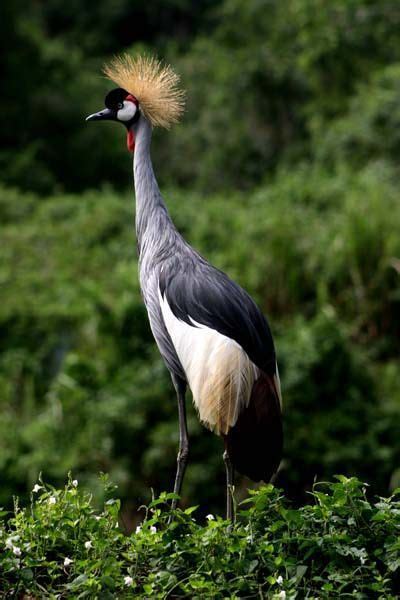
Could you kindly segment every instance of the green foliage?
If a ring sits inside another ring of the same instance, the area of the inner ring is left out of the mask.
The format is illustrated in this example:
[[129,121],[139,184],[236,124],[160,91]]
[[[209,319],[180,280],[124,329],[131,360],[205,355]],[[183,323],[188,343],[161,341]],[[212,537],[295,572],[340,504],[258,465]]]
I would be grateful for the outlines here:
[[123,133],[114,126],[85,124],[84,116],[99,109],[110,84],[100,76],[101,64],[112,53],[128,49],[134,52],[145,48],[158,53],[175,64],[188,91],[188,111],[182,125],[161,136],[154,148],[158,176],[165,182],[208,190],[230,188],[246,189],[262,181],[265,175],[284,164],[292,166],[305,157],[322,155],[331,161],[348,157],[358,164],[372,155],[396,161],[398,143],[397,124],[400,15],[395,0],[341,0],[333,3],[311,0],[260,0],[178,1],[145,3],[122,0],[111,4],[105,0],[86,6],[54,0],[45,4],[3,0],[0,39],[3,93],[0,105],[0,165],[2,182],[24,189],[47,193],[59,190],[78,191],[109,182],[120,188],[126,186],[130,176],[129,161],[125,160]]
[[104,477],[106,499],[101,511],[96,510],[89,494],[78,491],[78,481],[71,479],[64,489],[54,489],[40,481],[33,489],[30,506],[21,508],[16,500],[14,515],[6,523],[4,516],[0,525],[1,565],[0,585],[3,593],[38,595],[42,598],[69,597],[111,598],[120,593],[125,597],[154,598],[177,597],[198,598],[323,598],[342,597],[395,599],[399,591],[400,549],[399,543],[400,511],[399,489],[390,498],[380,498],[372,502],[366,497],[365,485],[355,478],[340,476],[338,482],[314,486],[313,504],[297,509],[292,508],[278,490],[269,484],[254,492],[238,508],[238,519],[233,528],[221,518],[208,515],[205,526],[194,519],[196,507],[174,511],[171,523],[168,502],[175,496],[164,493],[144,507],[143,520],[130,535],[122,533],[119,518],[119,501],[109,495],[115,490]]
[[[360,474],[380,494],[399,484],[400,389],[398,376],[399,278],[395,257],[400,255],[398,228],[400,217],[394,172],[377,164],[357,173],[342,169],[333,175],[324,169],[304,165],[291,173],[283,168],[271,182],[249,194],[205,196],[167,189],[165,196],[177,226],[196,248],[250,291],[270,318],[276,338],[284,393],[286,446],[285,458],[278,480],[295,499],[302,499],[316,477],[329,478],[335,473]],[[71,468],[98,494],[93,473],[104,469],[118,483],[128,513],[147,497],[148,486],[168,490],[173,478],[178,437],[176,403],[173,390],[152,339],[138,286],[133,225],[133,197],[105,191],[40,199],[3,189],[0,199],[4,243],[0,252],[0,277],[2,284],[0,362],[0,466],[2,475],[1,502],[7,504],[13,493],[25,494],[41,471],[57,485]],[[186,506],[195,499],[208,503],[211,511],[222,504],[223,467],[221,442],[201,427],[190,405],[191,459],[182,499]]]
[[386,159],[395,163],[399,153],[400,142],[398,133],[400,120],[399,106],[400,90],[400,65],[397,63],[377,71],[369,80],[360,83],[356,92],[351,99],[348,112],[342,117],[333,121],[328,128],[326,135],[317,146],[317,154],[319,159],[329,164],[337,162],[353,163],[356,167],[374,160]]

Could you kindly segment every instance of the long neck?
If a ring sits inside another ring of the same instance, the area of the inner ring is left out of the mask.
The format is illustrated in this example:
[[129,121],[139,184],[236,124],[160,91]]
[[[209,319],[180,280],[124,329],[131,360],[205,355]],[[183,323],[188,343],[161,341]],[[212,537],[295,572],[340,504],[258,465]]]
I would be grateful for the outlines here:
[[141,117],[136,132],[134,159],[134,178],[136,202],[136,230],[139,252],[140,256],[151,244],[163,237],[164,229],[175,230],[160,192],[154,172],[150,154],[150,149],[152,130],[150,123],[142,116]]

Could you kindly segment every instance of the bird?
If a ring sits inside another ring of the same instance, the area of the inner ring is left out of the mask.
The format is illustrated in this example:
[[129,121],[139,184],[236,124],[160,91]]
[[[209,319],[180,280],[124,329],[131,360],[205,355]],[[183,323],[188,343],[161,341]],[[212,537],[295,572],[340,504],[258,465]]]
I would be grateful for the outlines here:
[[257,482],[268,482],[279,468],[283,449],[282,414],[282,395],[274,342],[268,322],[260,309],[248,293],[226,274],[211,264],[183,238],[172,221],[155,176],[150,151],[153,127],[168,128],[179,121],[184,111],[186,94],[180,86],[180,77],[172,67],[154,56],[122,54],[114,58],[102,68],[105,76],[117,86],[106,94],[105,109],[87,116],[86,121],[114,121],[123,124],[127,131],[127,148],[133,155],[133,171],[136,206],[135,221],[141,291],[153,336],[171,377],[178,401],[179,445],[172,508],[176,509],[190,452],[186,412],[186,391],[190,388],[198,415],[203,425],[221,437],[224,444],[223,458],[226,475],[226,518],[234,521],[233,489],[235,471]]

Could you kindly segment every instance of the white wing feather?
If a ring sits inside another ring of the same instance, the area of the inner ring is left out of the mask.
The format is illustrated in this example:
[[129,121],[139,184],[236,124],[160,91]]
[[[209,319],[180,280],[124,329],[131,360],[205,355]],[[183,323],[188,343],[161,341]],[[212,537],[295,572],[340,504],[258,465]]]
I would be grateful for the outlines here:
[[167,301],[159,292],[160,305],[164,321],[186,375],[200,418],[206,426],[218,433],[226,434],[235,423],[242,409],[248,405],[253,385],[259,375],[259,371],[240,345],[236,342],[213,329],[193,321],[193,326],[175,317]]

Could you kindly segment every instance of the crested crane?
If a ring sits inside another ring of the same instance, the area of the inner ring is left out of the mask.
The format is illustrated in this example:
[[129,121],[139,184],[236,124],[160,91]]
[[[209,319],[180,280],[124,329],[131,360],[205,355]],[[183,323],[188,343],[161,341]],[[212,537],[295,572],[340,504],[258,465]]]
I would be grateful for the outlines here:
[[171,68],[150,57],[132,57],[126,55],[116,58],[104,68],[104,74],[118,86],[107,94],[104,109],[87,117],[87,121],[110,120],[126,125],[128,149],[134,154],[133,163],[136,204],[136,230],[139,260],[140,284],[153,335],[170,374],[177,394],[179,422],[179,446],[174,492],[179,496],[188,459],[189,441],[186,418],[185,393],[189,385],[201,423],[223,438],[227,493],[227,518],[233,519],[233,501],[232,497],[234,469],[255,481],[268,481],[278,468],[282,452],[281,392],[273,339],[267,321],[251,297],[224,273],[213,266],[186,242],[173,224],[159,189],[153,169],[150,153],[152,128],[156,126],[167,127],[179,120],[184,107],[184,93],[179,87],[179,77]]

